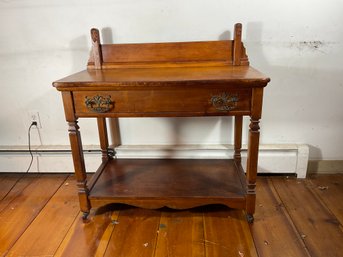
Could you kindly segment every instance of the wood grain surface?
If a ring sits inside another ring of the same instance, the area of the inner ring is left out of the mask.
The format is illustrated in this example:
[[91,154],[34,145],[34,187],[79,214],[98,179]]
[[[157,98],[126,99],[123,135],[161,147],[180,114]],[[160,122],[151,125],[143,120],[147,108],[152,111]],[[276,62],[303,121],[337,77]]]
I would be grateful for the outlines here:
[[325,256],[338,257],[342,255],[342,251],[343,233],[342,226],[335,216],[320,199],[317,194],[312,191],[306,184],[304,180],[279,178],[272,180],[274,185],[277,189],[280,196],[296,228],[303,240],[311,256]]
[[69,228],[74,221],[79,212],[78,198],[75,192],[76,182],[74,177],[70,176],[60,187],[57,192],[53,195],[49,201],[35,218],[30,225],[16,242],[9,252],[9,256],[40,256],[38,255],[50,256],[54,254],[59,246],[62,239],[64,239]]
[[203,208],[194,208],[196,209],[181,211],[174,211],[166,209],[162,210],[158,233],[158,238],[156,247],[155,256],[168,256],[191,257],[205,257],[204,225],[203,222]]
[[[246,115],[250,114],[251,102],[251,89],[246,89],[217,88],[213,87],[208,89],[200,88],[193,88],[186,91],[184,89],[172,90],[150,90],[134,91],[130,90],[112,91],[82,91],[74,93],[75,112],[78,117],[99,117],[99,114],[90,109],[85,103],[85,99],[90,99],[99,96],[110,99],[113,103],[109,111],[102,115],[117,117],[130,117],[149,116],[147,117],[161,116],[165,117],[172,116],[206,116],[214,115],[218,116],[235,115]],[[212,104],[212,98],[221,96],[224,94],[229,98],[235,97],[238,101],[232,104],[232,109],[228,110],[219,110]]]
[[[302,239],[292,221],[276,190],[269,179],[262,177],[258,179],[256,210],[254,223],[250,226],[252,234],[255,240],[255,245],[260,255],[260,256],[267,257],[281,256],[286,257],[305,256],[310,256]],[[282,240],[280,240],[280,235],[282,235]]]
[[[0,202],[4,207],[0,213],[0,240],[1,256],[78,256],[82,257],[103,256],[123,256],[180,257],[184,256],[209,257],[218,256],[222,257],[233,256],[241,257],[254,256],[264,257],[273,256],[283,257],[324,256],[339,256],[343,252],[342,237],[342,224],[339,218],[341,214],[340,201],[343,197],[341,186],[343,175],[335,175],[315,176],[305,180],[292,178],[258,177],[257,200],[255,222],[249,226],[245,219],[243,211],[230,209],[224,206],[214,205],[180,211],[168,209],[148,210],[115,204],[93,209],[88,223],[83,223],[77,208],[77,196],[72,192],[77,190],[73,178],[59,175],[43,175],[33,176],[29,174],[18,180],[18,175],[0,175],[0,187],[5,188],[8,181],[17,181],[14,187],[9,187],[5,197]],[[338,201],[335,208],[334,200]]]
[[264,87],[270,80],[269,78],[252,67],[246,66],[217,66],[213,67],[191,67],[151,68],[147,69],[137,68],[98,70],[86,70],[76,73],[53,83],[58,90],[101,90],[102,88],[111,89],[131,89],[138,88],[145,89],[153,87],[164,88],[179,86],[198,86],[209,87],[212,85],[241,85],[241,87]]
[[[234,207],[246,205],[244,196],[245,192],[237,173],[239,172],[236,168],[233,160],[201,160],[179,159],[115,159],[110,161],[98,179],[90,194],[91,201],[96,200],[107,200],[114,203],[124,203],[147,208],[154,208],[166,206],[178,209],[194,207],[201,205],[219,203]],[[136,199],[138,195],[140,199]]]
[[43,175],[34,180],[17,195],[6,207],[1,210],[0,215],[0,255],[3,255],[9,251],[30,225],[39,213],[45,206],[53,194],[57,191],[61,184],[68,177],[65,175],[51,175],[47,176]]

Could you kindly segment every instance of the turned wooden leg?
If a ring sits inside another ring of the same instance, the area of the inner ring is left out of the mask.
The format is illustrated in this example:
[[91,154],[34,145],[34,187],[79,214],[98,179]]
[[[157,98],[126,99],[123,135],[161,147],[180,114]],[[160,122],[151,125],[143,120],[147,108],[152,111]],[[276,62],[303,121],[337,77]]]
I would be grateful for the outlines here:
[[243,117],[241,116],[235,116],[234,127],[234,158],[235,162],[240,163],[241,163],[241,156],[242,138],[242,125]]
[[262,102],[263,92],[263,88],[254,88],[252,94],[252,108],[249,129],[247,161],[246,177],[247,181],[247,187],[246,210],[248,222],[253,222],[253,215],[255,211],[256,193],[256,183],[258,164],[259,141],[260,131],[259,121],[261,117]]
[[[242,137],[242,130],[243,116],[235,116],[234,133],[234,160],[237,164],[241,165],[241,157]],[[248,223],[252,223],[254,219],[253,217],[254,209],[251,209],[251,204],[255,205],[255,200],[250,197],[252,196],[249,196],[249,191],[250,190],[246,189],[248,194],[247,199],[246,205],[247,213],[247,219]]]
[[76,120],[72,122],[68,122],[69,126],[69,135],[72,152],[73,161],[74,165],[75,176],[77,181],[78,192],[80,205],[80,208],[83,213],[90,213],[90,203],[88,198],[89,192],[87,185],[87,180],[83,154],[82,145],[79,129],[79,127]]
[[106,122],[106,118],[97,118],[98,130],[100,142],[101,151],[102,153],[102,160],[105,161],[113,157],[113,156],[109,151],[108,147],[109,147],[108,139],[108,135]]
[[79,200],[80,204],[80,208],[83,213],[90,213],[91,206],[88,198],[89,192],[87,185],[87,180],[84,159],[82,147],[81,136],[80,137],[79,127],[77,123],[77,119],[74,113],[74,109],[72,93],[68,91],[63,91],[62,94],[63,101],[66,119],[68,123],[69,127],[68,132],[69,130],[69,136],[72,153],[74,168],[75,175],[77,182]]
[[[248,149],[247,172],[246,177],[247,175],[247,203],[246,208],[248,216],[252,216],[255,212],[256,190],[255,191],[256,185],[257,170],[258,162],[259,139],[259,120],[251,120],[250,125],[249,136]],[[252,219],[252,217],[248,217],[248,221]]]

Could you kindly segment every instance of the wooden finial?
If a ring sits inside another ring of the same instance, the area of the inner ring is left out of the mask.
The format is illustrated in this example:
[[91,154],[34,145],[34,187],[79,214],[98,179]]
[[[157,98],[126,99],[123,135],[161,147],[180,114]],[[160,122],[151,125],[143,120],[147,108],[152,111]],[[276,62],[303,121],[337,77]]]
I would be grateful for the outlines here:
[[100,41],[100,34],[98,29],[94,28],[92,28],[91,31],[91,36],[93,48],[92,46],[92,52],[93,56],[94,64],[95,69],[101,69],[102,67],[102,57]]
[[233,56],[233,65],[238,66],[241,64],[241,59],[242,47],[241,49],[242,43],[241,37],[242,31],[242,24],[240,23],[236,23],[234,29],[234,39]]

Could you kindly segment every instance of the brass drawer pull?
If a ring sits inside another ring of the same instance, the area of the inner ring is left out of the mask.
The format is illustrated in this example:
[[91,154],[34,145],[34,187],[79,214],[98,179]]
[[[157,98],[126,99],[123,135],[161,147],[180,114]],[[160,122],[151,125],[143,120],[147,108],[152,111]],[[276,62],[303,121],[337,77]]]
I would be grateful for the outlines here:
[[211,102],[214,108],[220,111],[230,111],[236,108],[238,100],[238,96],[236,95],[230,95],[225,92],[224,92],[219,95],[212,96],[211,98]]
[[93,97],[90,97],[86,96],[85,99],[85,103],[88,109],[93,112],[99,113],[103,113],[107,112],[113,108],[114,107],[114,103],[111,99],[111,96],[109,95],[105,97],[103,96],[97,95]]

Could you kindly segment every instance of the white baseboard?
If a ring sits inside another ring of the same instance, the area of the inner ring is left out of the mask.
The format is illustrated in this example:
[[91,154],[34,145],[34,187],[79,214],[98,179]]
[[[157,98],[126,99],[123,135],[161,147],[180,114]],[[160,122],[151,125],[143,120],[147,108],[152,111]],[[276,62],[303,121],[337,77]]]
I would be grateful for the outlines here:
[[[117,154],[117,158],[188,158],[197,159],[208,158],[213,159],[226,158],[228,159],[233,157],[233,147],[230,145],[180,145],[176,146],[156,145],[122,145],[115,148]],[[298,178],[305,178],[306,174],[309,154],[309,149],[307,145],[260,145],[258,172],[275,174],[282,173],[295,173]],[[47,147],[35,147],[33,152],[34,156],[34,160],[30,172],[73,172],[73,167],[72,160],[69,146],[51,146]],[[25,172],[30,162],[30,156],[25,149],[16,147],[0,147],[0,172]],[[97,147],[91,146],[86,146],[84,151],[87,172],[93,172],[97,169],[101,162],[101,154]],[[244,168],[246,164],[246,147],[242,148],[242,162]]]

